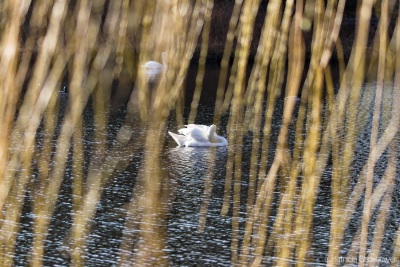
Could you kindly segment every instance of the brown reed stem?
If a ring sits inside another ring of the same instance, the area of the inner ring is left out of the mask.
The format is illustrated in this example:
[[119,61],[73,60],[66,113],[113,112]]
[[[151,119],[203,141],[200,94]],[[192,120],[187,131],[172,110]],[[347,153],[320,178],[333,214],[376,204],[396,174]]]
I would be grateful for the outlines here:
[[[380,32],[379,59],[378,68],[377,87],[375,99],[374,111],[373,113],[370,149],[372,150],[376,143],[378,138],[380,112],[381,108],[382,96],[384,74],[385,66],[386,44],[387,37],[386,33],[388,14],[388,2],[385,0],[382,3],[382,17],[380,23]],[[364,258],[367,252],[368,227],[371,215],[371,198],[373,183],[373,177],[375,162],[371,162],[373,163],[368,165],[366,181],[365,201],[364,204],[363,215],[361,229],[360,254],[360,258]],[[359,266],[364,265],[364,263],[360,263]]]
[[240,43],[238,55],[238,71],[233,92],[231,117],[235,123],[231,123],[229,132],[230,140],[234,140],[234,175],[233,210],[232,231],[231,254],[231,260],[233,265],[239,264],[239,243],[238,245],[240,197],[241,193],[242,167],[243,126],[243,118],[240,116],[244,110],[244,103],[243,98],[245,87],[246,78],[245,76],[247,68],[249,54],[255,19],[254,15],[257,11],[259,9],[260,1],[254,1],[252,2],[245,2],[240,19],[241,32],[238,41]]
[[227,36],[224,48],[223,56],[221,62],[221,68],[219,76],[217,91],[216,93],[215,112],[213,123],[215,124],[219,124],[220,118],[222,114],[222,108],[224,101],[224,96],[225,88],[227,77],[229,61],[232,53],[233,41],[234,41],[235,33],[239,18],[241,8],[244,0],[239,0],[235,2],[229,23],[229,27],[228,29]]
[[[249,95],[248,97],[246,105],[246,116],[250,116],[254,115],[252,126],[249,125],[251,119],[245,117],[243,130],[244,134],[250,126],[253,132],[252,149],[251,153],[248,192],[246,210],[247,217],[251,216],[255,198],[256,188],[259,157],[259,152],[261,141],[261,114],[264,101],[263,99],[266,87],[266,75],[260,75],[260,73],[266,73],[271,59],[273,44],[275,40],[275,33],[279,17],[279,12],[281,4],[281,1],[274,1],[269,3],[268,14],[265,19],[263,27],[262,40],[258,47],[256,58],[256,62],[260,62],[253,66],[252,74],[254,71],[253,78],[250,77],[249,85],[246,91],[247,95],[255,94],[255,98],[254,107]],[[248,239],[245,238],[241,255],[240,254],[242,266],[247,256],[248,249],[246,248]],[[250,91],[254,91],[254,93],[248,92]]]
[[212,0],[211,1],[207,1],[205,14],[204,15],[204,25],[202,35],[202,39],[198,69],[196,80],[196,85],[191,105],[191,109],[188,120],[189,125],[195,122],[198,107],[200,100],[205,72],[205,67],[208,50],[209,42],[209,38],[211,22],[211,16],[213,9],[214,1]]

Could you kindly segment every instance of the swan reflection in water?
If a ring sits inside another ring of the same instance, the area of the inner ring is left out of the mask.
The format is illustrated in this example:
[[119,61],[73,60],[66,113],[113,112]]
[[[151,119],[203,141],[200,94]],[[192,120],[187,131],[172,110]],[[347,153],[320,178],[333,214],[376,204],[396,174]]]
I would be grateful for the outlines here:
[[230,262],[231,218],[220,216],[223,200],[225,171],[228,153],[226,147],[176,147],[167,149],[168,170],[170,177],[174,182],[174,196],[168,219],[168,247],[171,251],[170,258],[173,266],[189,266],[195,263],[199,265],[215,266],[222,263],[228,267]]
[[[186,197],[185,196],[186,201],[197,202],[195,203],[200,204],[204,188],[204,184],[206,179],[211,177],[214,182],[220,184],[224,183],[226,163],[227,161],[227,149],[224,147],[176,147],[170,149],[167,151],[168,165],[168,171],[171,179],[178,182],[178,191],[185,191]],[[187,196],[194,194],[192,198]]]

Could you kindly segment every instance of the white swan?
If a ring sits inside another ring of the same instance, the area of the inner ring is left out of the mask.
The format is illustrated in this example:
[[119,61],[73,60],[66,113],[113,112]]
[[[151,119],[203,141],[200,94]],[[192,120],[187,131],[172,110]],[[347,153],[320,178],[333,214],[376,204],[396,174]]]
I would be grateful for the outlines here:
[[[138,79],[135,83],[134,89],[132,91],[130,95],[127,107],[129,112],[135,113],[139,112],[139,107],[140,103],[144,102],[147,107],[151,106],[155,97],[155,93],[154,92],[157,88],[160,79],[162,74],[166,72],[168,68],[166,62],[166,52],[162,52],[161,55],[162,60],[162,64],[156,61],[151,60],[139,66]],[[147,90],[141,90],[145,88],[140,88],[143,84]]]
[[227,140],[223,137],[220,136],[215,133],[216,129],[215,125],[208,126],[204,125],[189,124],[185,126],[187,127],[179,130],[179,134],[171,133],[173,132],[168,132],[171,136],[176,142],[179,146],[196,147],[211,147],[227,146],[228,144]]
[[161,73],[167,69],[166,58],[166,53],[162,51],[161,56],[162,60],[162,64],[156,61],[149,61],[142,65],[142,66],[144,69],[145,75],[149,83],[150,82],[156,82],[158,79]]
[[159,75],[161,74],[164,68],[164,66],[158,62],[154,61],[149,61],[142,65],[145,71],[145,75],[149,82],[153,82],[157,80],[158,80]]

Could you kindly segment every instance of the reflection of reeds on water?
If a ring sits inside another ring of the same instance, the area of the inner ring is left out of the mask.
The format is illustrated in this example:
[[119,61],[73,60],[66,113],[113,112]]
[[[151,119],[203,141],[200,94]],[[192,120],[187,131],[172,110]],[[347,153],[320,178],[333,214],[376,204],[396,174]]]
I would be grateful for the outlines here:
[[[201,41],[198,73],[188,123],[195,123],[202,91],[214,1],[210,0],[142,1],[99,1],[81,0],[71,4],[64,0],[56,1],[5,1],[1,6],[1,80],[0,117],[2,128],[0,132],[0,262],[2,266],[13,266],[16,240],[26,195],[32,196],[30,207],[34,213],[32,249],[28,260],[32,266],[42,266],[46,252],[45,244],[67,166],[72,165],[72,225],[67,240],[71,265],[84,266],[87,242],[93,219],[105,185],[131,162],[134,154],[144,149],[144,156],[126,214],[125,227],[119,251],[119,265],[168,265],[168,256],[165,250],[167,212],[173,191],[162,159],[166,130],[171,111],[175,111],[176,125],[185,124],[183,105],[185,77],[200,37]],[[400,106],[400,23],[396,1],[358,1],[356,33],[349,59],[345,59],[343,44],[340,39],[345,1],[285,1],[269,1],[254,63],[249,63],[255,18],[262,1],[236,1],[229,25],[216,95],[214,123],[220,124],[223,114],[230,112],[227,130],[229,142],[222,213],[226,217],[232,205],[231,265],[258,266],[268,263],[272,266],[304,265],[321,259],[313,257],[314,210],[322,178],[329,163],[331,190],[329,249],[326,253],[328,266],[336,266],[344,245],[345,231],[355,213],[362,218],[345,256],[376,259],[381,255],[386,223],[393,208],[392,197],[395,193],[398,155],[398,141]],[[134,87],[133,99],[128,97],[125,120],[111,145],[106,134],[110,116],[110,96]],[[204,197],[200,210],[199,233],[207,227],[207,208],[211,195],[216,156],[216,151],[212,150],[207,164]],[[370,126],[368,157],[359,174],[353,168],[359,134]],[[247,199],[242,198],[243,157],[243,139],[250,131],[252,135]],[[93,110],[94,138],[90,160],[86,156],[83,140],[85,121],[82,116],[85,109]],[[142,65],[147,61],[161,58],[164,51],[166,65],[157,82],[150,85]],[[285,99],[275,154],[270,159],[275,107],[282,94]],[[392,258],[394,267],[400,259],[400,236],[397,229]],[[66,99],[59,92],[64,80],[68,80],[68,103],[62,112],[59,104]],[[370,24],[374,11],[379,20],[375,37],[371,36]],[[386,153],[388,157],[387,169],[377,171],[375,167]],[[246,203],[246,225],[239,224],[241,203]],[[368,39],[373,39],[371,56],[367,56]],[[341,83],[336,93],[334,82],[336,75]],[[293,148],[287,143],[291,134],[295,136]],[[40,147],[36,145],[39,131],[43,136]],[[338,62],[338,74],[334,70],[332,60]],[[252,69],[249,78],[246,71],[250,65]]]

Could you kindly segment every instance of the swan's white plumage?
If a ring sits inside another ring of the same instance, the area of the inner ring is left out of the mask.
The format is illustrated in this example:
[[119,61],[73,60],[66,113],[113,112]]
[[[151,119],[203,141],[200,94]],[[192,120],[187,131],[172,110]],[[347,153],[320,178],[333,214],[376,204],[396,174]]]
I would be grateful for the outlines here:
[[156,61],[149,61],[142,65],[142,66],[144,69],[146,78],[147,78],[149,82],[153,82],[157,81],[162,72],[166,70],[167,69],[166,58],[166,53],[162,51],[161,56],[162,60],[162,64]]
[[183,128],[178,130],[179,134],[171,133],[173,132],[168,132],[173,138],[179,146],[185,146],[192,147],[196,146],[200,147],[201,146],[205,147],[214,146],[227,146],[228,144],[227,140],[223,137],[220,136],[215,133],[216,129],[215,125],[208,126],[204,125],[190,124]]
[[147,61],[143,66],[145,70],[145,74],[147,78],[150,82],[156,81],[162,72],[164,68],[164,66],[158,62],[154,61]]

